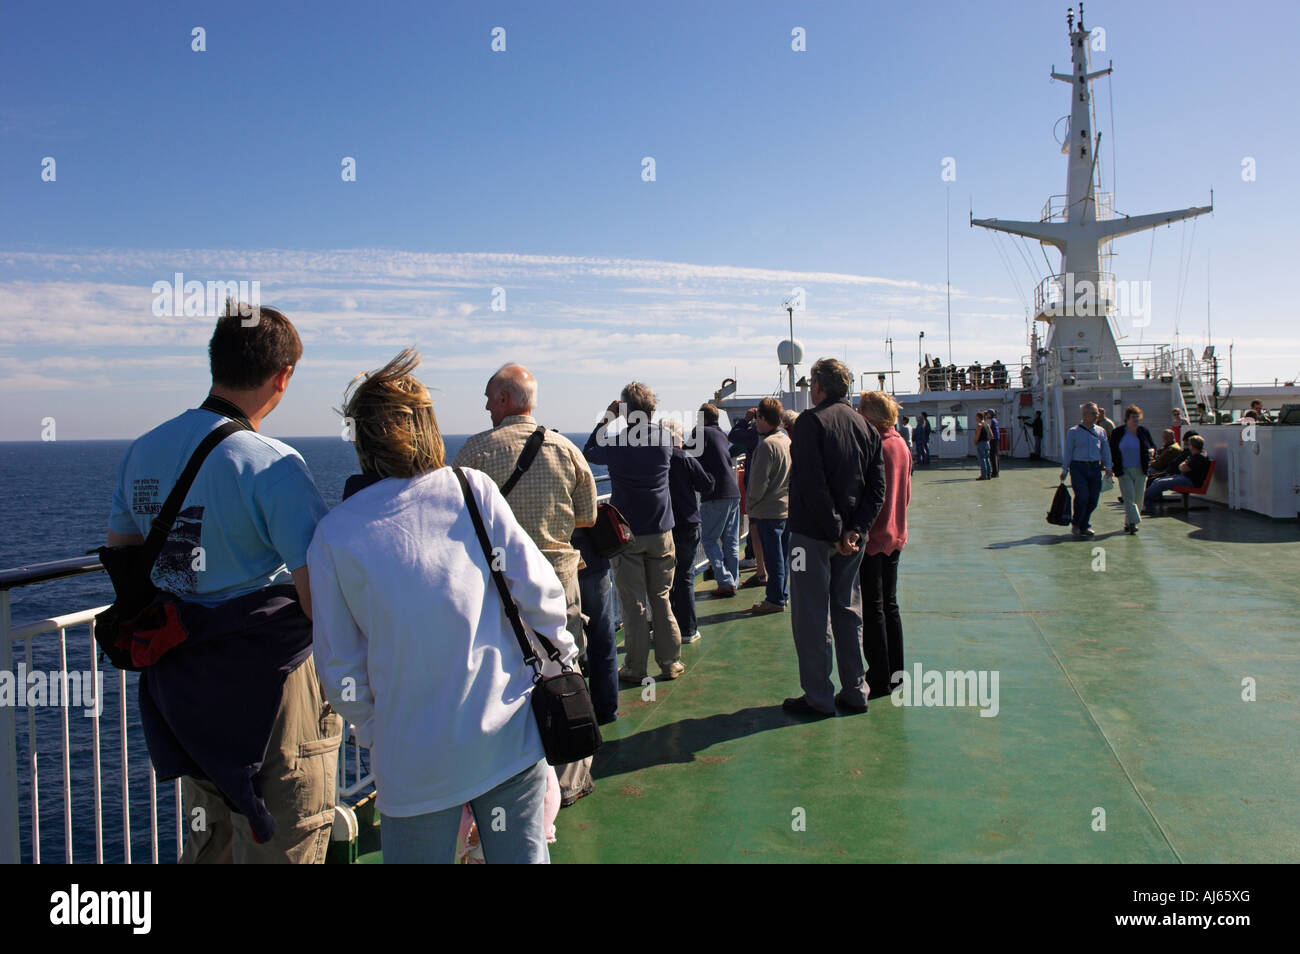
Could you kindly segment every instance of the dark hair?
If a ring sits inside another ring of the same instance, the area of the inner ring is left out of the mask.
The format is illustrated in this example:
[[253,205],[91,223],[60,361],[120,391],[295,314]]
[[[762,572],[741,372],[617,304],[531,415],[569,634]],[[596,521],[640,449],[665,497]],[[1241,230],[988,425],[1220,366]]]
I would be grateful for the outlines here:
[[303,351],[301,340],[295,328],[284,314],[268,306],[253,306],[228,300],[225,313],[218,321],[209,344],[210,367],[213,384],[236,390],[253,390],[287,367],[297,366]]
[[844,364],[833,358],[823,358],[814,363],[810,372],[810,377],[817,383],[828,398],[835,401],[843,399],[847,394],[852,384],[852,375]]
[[705,425],[717,425],[719,422],[719,410],[715,405],[707,403],[700,406],[700,413]]
[[1130,415],[1136,413],[1140,421],[1144,415],[1141,410],[1136,404],[1131,404],[1125,408],[1124,419],[1126,422]]
[[1204,439],[1199,435],[1193,435],[1187,438],[1188,444],[1199,451],[1204,449]]
[[766,397],[761,400],[757,407],[757,413],[766,423],[774,428],[780,428],[782,421],[782,405],[776,398]]

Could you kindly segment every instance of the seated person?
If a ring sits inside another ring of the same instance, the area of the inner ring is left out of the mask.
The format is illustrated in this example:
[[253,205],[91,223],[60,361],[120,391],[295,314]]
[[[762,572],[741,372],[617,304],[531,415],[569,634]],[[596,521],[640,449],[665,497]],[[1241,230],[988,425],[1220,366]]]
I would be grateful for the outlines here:
[[1173,428],[1166,428],[1163,433],[1162,439],[1163,443],[1161,448],[1153,459],[1148,469],[1148,486],[1150,481],[1162,476],[1166,476],[1176,473],[1177,464],[1184,458],[1183,448],[1178,442],[1176,433]]
[[1153,506],[1167,489],[1174,487],[1201,487],[1209,470],[1210,461],[1204,454],[1204,440],[1198,435],[1193,435],[1188,438],[1189,447],[1185,458],[1178,466],[1180,473],[1156,479],[1146,489],[1143,504],[1143,512],[1149,514]]

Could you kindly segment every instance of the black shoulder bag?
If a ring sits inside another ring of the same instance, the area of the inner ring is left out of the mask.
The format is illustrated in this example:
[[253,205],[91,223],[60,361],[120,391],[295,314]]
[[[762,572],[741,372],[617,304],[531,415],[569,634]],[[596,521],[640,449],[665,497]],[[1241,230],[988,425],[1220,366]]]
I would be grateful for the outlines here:
[[545,438],[546,428],[539,425],[535,431],[529,437],[517,461],[513,472],[501,488],[502,495],[507,496],[531,465],[544,442]]
[[95,617],[95,638],[102,653],[118,670],[139,671],[148,663],[136,664],[131,650],[132,634],[160,595],[160,591],[152,582],[151,573],[187,494],[204,460],[215,446],[234,432],[249,429],[243,422],[232,420],[221,425],[204,438],[195,451],[152,524],[145,543],[101,547],[96,551],[111,580],[116,598],[111,606]]
[[561,666],[560,675],[548,677],[541,675],[540,661],[528,638],[516,604],[500,571],[496,569],[491,546],[475,497],[462,470],[457,466],[454,471],[459,482],[477,535],[505,610],[513,628],[525,661],[533,670],[531,704],[537,722],[548,764],[558,766],[580,761],[594,754],[602,742],[588,687],[582,675],[561,662],[559,650],[540,633],[533,632],[549,658]]

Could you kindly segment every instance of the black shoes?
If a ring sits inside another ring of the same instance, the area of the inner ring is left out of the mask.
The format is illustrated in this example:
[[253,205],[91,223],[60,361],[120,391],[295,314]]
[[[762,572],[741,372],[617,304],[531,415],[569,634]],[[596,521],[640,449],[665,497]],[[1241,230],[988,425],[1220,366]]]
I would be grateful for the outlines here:
[[868,710],[868,705],[849,702],[845,700],[841,694],[836,694],[835,699],[836,705],[840,708],[851,714],[865,714]]
[[825,712],[814,707],[808,703],[805,696],[786,698],[782,704],[783,711],[795,715],[813,718],[827,718],[835,716],[835,712]]

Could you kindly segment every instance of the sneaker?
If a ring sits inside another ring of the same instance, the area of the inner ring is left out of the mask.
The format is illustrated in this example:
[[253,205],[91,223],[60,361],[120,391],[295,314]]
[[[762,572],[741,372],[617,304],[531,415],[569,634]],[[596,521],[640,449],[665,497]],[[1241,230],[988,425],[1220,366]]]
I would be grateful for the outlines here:
[[701,635],[698,630],[689,635],[683,635],[681,639],[681,644],[689,644],[697,642],[701,639]]
[[1089,528],[1083,530],[1081,535],[1086,538],[1091,538],[1096,536],[1095,531]]
[[794,715],[817,718],[827,718],[835,716],[834,712],[827,712],[817,709],[807,702],[806,696],[786,698],[782,704],[783,711]]
[[635,685],[640,685],[645,677],[644,673],[640,674],[634,673],[622,667],[618,672],[618,682]]
[[741,561],[739,564],[739,569],[753,569],[757,567],[757,562],[755,558],[748,558]]
[[665,680],[672,680],[677,678],[683,674],[685,670],[684,665],[679,661],[673,663],[666,667],[661,667],[661,678]]
[[762,600],[752,605],[751,612],[755,615],[762,615],[780,613],[785,613],[785,607],[770,603],[765,600]]

